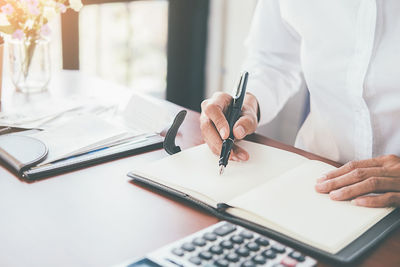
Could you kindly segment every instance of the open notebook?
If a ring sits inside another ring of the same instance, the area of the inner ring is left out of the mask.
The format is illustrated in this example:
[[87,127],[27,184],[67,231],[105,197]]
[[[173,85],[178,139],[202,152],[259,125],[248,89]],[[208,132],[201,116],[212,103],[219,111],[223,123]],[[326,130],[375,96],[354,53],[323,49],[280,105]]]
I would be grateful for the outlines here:
[[218,157],[212,154],[206,145],[201,145],[144,166],[140,166],[131,172],[130,176],[142,182],[155,183],[169,190],[175,190],[216,209],[222,206],[228,207],[225,212],[237,218],[242,219],[273,230],[298,241],[331,254],[336,254],[391,212],[393,208],[381,208],[377,209],[354,206],[348,201],[339,202],[330,200],[328,195],[318,193],[313,189],[317,178],[336,167],[318,161],[314,161],[293,153],[246,141],[241,141],[240,145],[250,153],[250,160],[246,162],[230,162],[222,176],[218,175]]

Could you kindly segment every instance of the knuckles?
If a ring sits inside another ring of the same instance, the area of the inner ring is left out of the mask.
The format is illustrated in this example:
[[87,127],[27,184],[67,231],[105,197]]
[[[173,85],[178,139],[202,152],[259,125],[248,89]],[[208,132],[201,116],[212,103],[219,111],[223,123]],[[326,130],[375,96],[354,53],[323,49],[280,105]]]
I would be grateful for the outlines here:
[[347,168],[347,169],[351,170],[355,170],[357,167],[357,162],[355,161],[351,161],[345,164]]
[[381,180],[379,178],[375,177],[370,177],[372,178],[368,178],[366,181],[368,185],[368,186],[371,190],[375,190],[379,189],[381,184]]
[[400,197],[399,193],[389,192],[391,193],[387,193],[387,201],[386,205],[389,206],[400,206]]
[[397,156],[393,154],[389,154],[389,155],[384,156],[385,160],[392,162],[396,161],[400,161],[400,158]]
[[205,99],[207,100],[203,100],[201,103],[201,108],[203,111],[208,104],[209,102],[209,99]]
[[364,169],[360,168],[356,168],[352,170],[352,175],[357,179],[355,180],[360,181],[366,178],[366,171]]
[[218,106],[214,103],[210,102],[206,102],[208,103],[204,104],[203,110],[206,115],[208,116],[213,113],[218,109]]

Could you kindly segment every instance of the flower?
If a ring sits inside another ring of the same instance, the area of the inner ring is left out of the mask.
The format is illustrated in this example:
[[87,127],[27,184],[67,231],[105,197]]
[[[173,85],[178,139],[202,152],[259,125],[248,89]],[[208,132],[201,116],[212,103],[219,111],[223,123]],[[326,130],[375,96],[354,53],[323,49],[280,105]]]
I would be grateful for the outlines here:
[[28,8],[29,12],[33,15],[39,15],[40,13],[40,11],[38,7],[34,5],[28,4]]
[[22,40],[25,36],[24,32],[20,29],[18,29],[12,34],[12,38],[20,40]]
[[41,35],[45,36],[49,36],[51,34],[51,30],[49,26],[47,25],[49,24],[44,24],[41,28],[40,32],[41,34]]
[[23,0],[23,2],[25,2],[29,7],[29,5],[34,6],[36,6],[37,7],[39,3],[39,1],[37,0]]
[[7,3],[7,4],[1,7],[1,11],[5,14],[7,15],[11,15],[14,11],[14,7],[11,4]]
[[67,9],[71,9],[78,11],[83,7],[81,0],[0,0],[0,33],[6,34],[11,36],[15,39],[25,39],[29,43],[34,43],[42,36],[50,34],[50,28],[46,24],[59,14],[67,11]]
[[77,12],[83,7],[81,0],[69,0],[70,6],[71,8]]

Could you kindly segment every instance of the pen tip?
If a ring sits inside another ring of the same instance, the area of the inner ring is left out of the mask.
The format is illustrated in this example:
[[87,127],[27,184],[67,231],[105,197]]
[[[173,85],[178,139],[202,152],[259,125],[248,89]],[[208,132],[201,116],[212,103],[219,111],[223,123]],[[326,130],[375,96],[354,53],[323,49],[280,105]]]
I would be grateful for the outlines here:
[[222,165],[220,166],[219,175],[222,175],[224,172],[224,168],[226,168]]

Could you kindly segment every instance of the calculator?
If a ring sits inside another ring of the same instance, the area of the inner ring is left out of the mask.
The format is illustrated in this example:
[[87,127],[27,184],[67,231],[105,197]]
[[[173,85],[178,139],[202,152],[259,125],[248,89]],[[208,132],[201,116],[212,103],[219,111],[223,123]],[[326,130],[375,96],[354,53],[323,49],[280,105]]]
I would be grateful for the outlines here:
[[318,261],[272,239],[249,230],[243,227],[225,221],[221,221],[200,231],[190,235],[182,239],[167,245],[147,255],[144,259],[125,265],[129,267],[150,267],[167,266],[165,267],[200,266],[233,267],[233,266],[248,267],[258,266],[279,267],[306,267],[315,266]]

